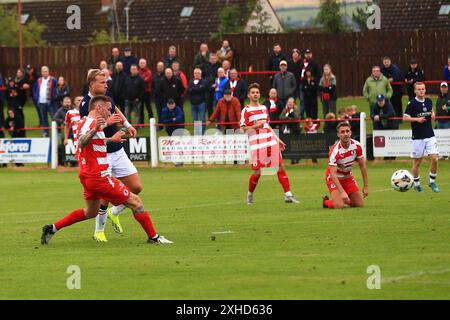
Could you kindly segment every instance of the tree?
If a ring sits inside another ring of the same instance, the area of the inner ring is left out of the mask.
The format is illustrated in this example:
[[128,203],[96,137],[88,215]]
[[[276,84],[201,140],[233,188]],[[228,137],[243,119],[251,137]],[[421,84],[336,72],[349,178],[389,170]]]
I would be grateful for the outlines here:
[[278,31],[270,25],[270,14],[266,11],[264,9],[261,4],[260,0],[253,0],[248,2],[248,9],[252,14],[249,19],[249,22],[256,22],[250,28],[250,32],[255,33],[273,33]]
[[319,12],[315,20],[315,24],[321,26],[324,32],[338,34],[338,33],[347,32],[348,28],[345,24],[343,15],[341,11],[341,5],[335,0],[321,0]]
[[244,28],[242,26],[242,22],[240,16],[240,10],[238,5],[234,5],[230,6],[225,6],[220,12],[218,16],[219,20],[219,24],[218,31],[212,34],[212,38],[217,39],[222,39],[225,34],[234,33],[239,33],[243,32]]
[[88,38],[90,44],[100,44],[121,43],[134,43],[139,42],[139,38],[136,36],[132,37],[129,41],[126,41],[126,36],[121,33],[118,38],[114,41],[112,41],[110,33],[104,30],[100,30],[102,31],[95,31],[93,32],[91,37]]
[[374,4],[379,5],[379,0],[370,0],[372,1],[367,1],[366,6],[362,7],[358,7],[354,13],[353,11],[352,17],[352,21],[358,26],[360,31],[368,31],[367,22],[368,19],[370,15],[367,10],[370,5]]
[[[1,4],[0,7],[0,45],[15,47],[19,47],[18,34],[18,23],[17,6],[9,10],[5,9]],[[45,31],[46,27],[44,24],[40,23],[34,18],[27,20],[26,24],[22,25],[22,41],[24,47],[41,46],[45,44],[45,42],[42,38],[42,33]]]

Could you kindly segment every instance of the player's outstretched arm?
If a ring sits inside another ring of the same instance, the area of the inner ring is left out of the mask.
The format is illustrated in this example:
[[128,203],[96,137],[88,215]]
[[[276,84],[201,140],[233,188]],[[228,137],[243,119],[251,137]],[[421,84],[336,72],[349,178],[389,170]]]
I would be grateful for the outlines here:
[[363,180],[364,187],[363,188],[363,193],[364,197],[367,197],[368,195],[368,178],[366,162],[364,157],[360,157],[362,158],[357,158],[357,161],[360,167],[361,173]]
[[116,107],[115,109],[115,113],[117,113],[122,119],[124,125],[131,137],[133,138],[137,136],[137,132],[135,128],[130,124],[119,108]]

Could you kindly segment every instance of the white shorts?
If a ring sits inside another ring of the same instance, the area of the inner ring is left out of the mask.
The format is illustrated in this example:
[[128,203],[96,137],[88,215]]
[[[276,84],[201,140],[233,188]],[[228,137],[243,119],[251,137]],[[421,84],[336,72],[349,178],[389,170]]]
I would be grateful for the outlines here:
[[113,177],[118,178],[129,176],[133,174],[137,173],[137,169],[130,160],[127,155],[124,149],[122,148],[115,152],[107,154],[107,158],[109,163],[109,167],[108,169]]
[[412,140],[412,146],[413,150],[412,151],[411,158],[413,158],[418,159],[423,157],[426,155],[439,154],[438,149],[436,137],[430,137],[432,138],[420,139]]

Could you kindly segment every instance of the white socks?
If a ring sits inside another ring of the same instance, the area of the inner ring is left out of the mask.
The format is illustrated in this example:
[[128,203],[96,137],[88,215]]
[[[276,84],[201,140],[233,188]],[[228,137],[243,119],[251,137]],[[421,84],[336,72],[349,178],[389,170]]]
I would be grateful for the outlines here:
[[103,232],[105,229],[107,217],[107,209],[104,209],[100,208],[99,211],[98,216],[97,214],[96,219],[95,232]]
[[289,197],[293,196],[293,195],[291,191],[289,191],[285,193],[286,198],[287,197]]
[[114,216],[118,216],[122,211],[126,209],[126,206],[122,204],[118,206],[114,206],[111,208],[111,212]]

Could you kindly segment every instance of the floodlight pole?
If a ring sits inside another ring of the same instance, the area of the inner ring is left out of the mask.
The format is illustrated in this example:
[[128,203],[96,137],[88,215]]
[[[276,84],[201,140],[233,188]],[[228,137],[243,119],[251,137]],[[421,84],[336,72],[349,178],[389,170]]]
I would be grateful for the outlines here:
[[22,9],[21,0],[18,0],[18,32],[19,52],[19,60],[20,68],[24,67],[23,66],[23,52],[22,33]]
[[135,1],[133,0],[129,1],[127,1],[127,3],[125,7],[124,8],[126,15],[126,40],[128,43],[129,39],[129,11],[131,4]]

